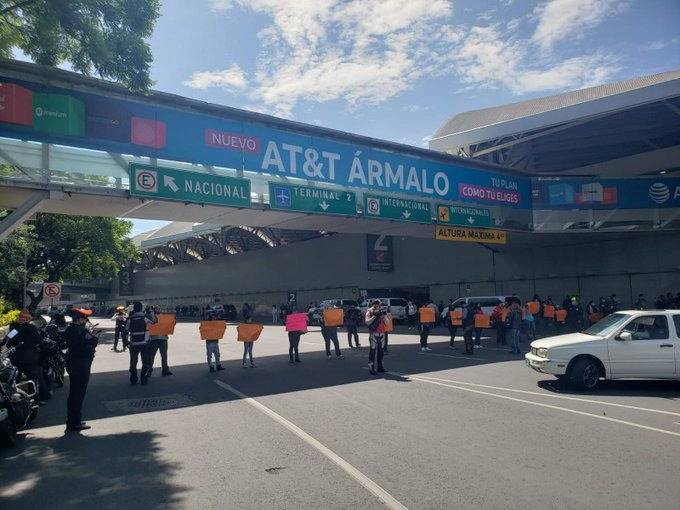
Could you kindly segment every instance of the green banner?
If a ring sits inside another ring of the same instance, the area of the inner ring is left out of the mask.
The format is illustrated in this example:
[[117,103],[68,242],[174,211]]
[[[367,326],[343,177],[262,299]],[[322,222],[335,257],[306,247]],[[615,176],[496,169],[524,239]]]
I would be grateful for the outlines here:
[[251,206],[250,187],[250,180],[203,173],[143,165],[132,163],[130,167],[130,192],[131,196],[147,197],[162,200],[172,200],[202,204],[210,204],[243,208]]
[[357,211],[356,204],[356,193],[335,189],[269,182],[270,208],[276,210],[315,213],[336,215],[355,216]]
[[381,196],[366,194],[364,196],[364,209],[366,218],[388,219],[421,223],[432,223],[430,202],[398,198],[386,196]]
[[442,204],[437,204],[437,222],[440,224],[465,226],[474,227],[493,227],[493,222],[490,209],[479,208],[466,206],[458,206]]

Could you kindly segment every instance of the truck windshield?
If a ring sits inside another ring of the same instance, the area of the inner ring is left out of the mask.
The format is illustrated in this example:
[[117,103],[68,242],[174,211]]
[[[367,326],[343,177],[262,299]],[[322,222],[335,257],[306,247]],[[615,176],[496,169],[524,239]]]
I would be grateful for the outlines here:
[[589,335],[606,337],[618,329],[620,329],[630,317],[628,314],[616,313],[603,318],[582,332]]

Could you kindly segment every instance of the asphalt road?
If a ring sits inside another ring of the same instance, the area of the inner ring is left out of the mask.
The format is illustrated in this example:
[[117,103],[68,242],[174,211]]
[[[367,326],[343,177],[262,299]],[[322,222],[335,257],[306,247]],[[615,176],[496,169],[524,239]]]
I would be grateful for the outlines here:
[[314,330],[301,338],[301,364],[288,364],[287,337],[281,326],[267,326],[254,348],[257,368],[241,368],[242,345],[235,341],[235,328],[230,326],[220,346],[226,371],[209,374],[196,323],[182,323],[170,340],[170,361],[174,375],[162,378],[158,367],[147,386],[128,384],[128,354],[112,352],[110,328],[98,349],[83,416],[93,428],[80,435],[64,435],[66,389],[57,390],[16,448],[0,451],[0,509],[36,508],[159,509],[188,508],[320,508],[499,509],[518,508],[679,509],[680,497],[680,383],[652,381],[606,382],[594,394],[582,395],[562,389],[553,378],[528,370],[521,358],[497,349],[491,338],[471,357],[461,356],[462,338],[453,351],[444,336],[431,336],[432,352],[421,354],[415,334],[392,334],[385,364],[391,373],[373,378],[366,369],[367,349],[349,350],[344,334],[340,334],[345,359],[326,359],[320,333]]

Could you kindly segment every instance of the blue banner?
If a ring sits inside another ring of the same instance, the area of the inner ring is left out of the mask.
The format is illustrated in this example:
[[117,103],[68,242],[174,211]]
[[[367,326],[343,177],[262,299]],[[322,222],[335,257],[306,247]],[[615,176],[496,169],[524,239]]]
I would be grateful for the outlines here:
[[94,92],[90,93],[0,77],[0,136],[24,139],[178,161],[217,166],[299,178],[351,187],[456,201],[525,209],[531,208],[531,182],[529,178],[483,170],[438,159],[435,152],[430,159],[421,152],[398,151],[377,143],[373,146],[352,141],[351,137],[334,136],[320,129],[318,135],[312,135],[253,119],[229,118],[228,112],[220,116],[196,112],[172,106],[162,106],[139,97],[128,100]]
[[554,179],[535,179],[532,185],[532,201],[534,209],[637,209],[660,208],[680,208],[680,178],[658,178],[603,179],[566,178]]

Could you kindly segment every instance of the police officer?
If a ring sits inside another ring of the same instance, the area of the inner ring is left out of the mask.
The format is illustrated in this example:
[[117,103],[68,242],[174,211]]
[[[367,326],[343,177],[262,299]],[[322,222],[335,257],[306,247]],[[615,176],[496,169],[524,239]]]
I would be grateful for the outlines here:
[[91,365],[95,355],[95,350],[98,343],[97,337],[86,328],[88,317],[92,314],[92,310],[73,308],[70,313],[73,322],[66,330],[64,335],[68,348],[66,359],[66,369],[69,375],[69,393],[67,401],[67,414],[66,433],[90,429],[91,427],[82,421],[82,407],[90,377]]
[[11,361],[26,377],[34,382],[39,395],[41,395],[40,388],[42,377],[42,373],[39,362],[39,348],[41,341],[41,336],[37,327],[30,322],[32,318],[31,313],[25,308],[20,311],[19,317],[16,322],[10,324],[8,333],[3,342],[9,348],[15,348],[15,350],[10,356]]

